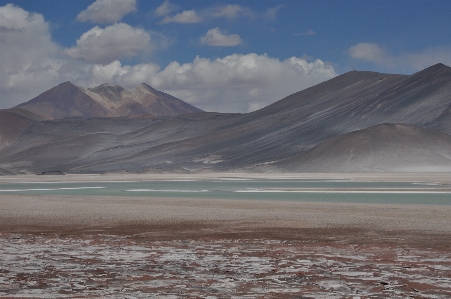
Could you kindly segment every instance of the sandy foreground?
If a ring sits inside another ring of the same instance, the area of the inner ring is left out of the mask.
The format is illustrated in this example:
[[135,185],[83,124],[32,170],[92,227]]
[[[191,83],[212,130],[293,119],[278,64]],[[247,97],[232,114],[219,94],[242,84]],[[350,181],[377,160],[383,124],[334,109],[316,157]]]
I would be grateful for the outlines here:
[[[144,298],[451,298],[451,206],[365,204],[192,199],[169,198],[141,198],[10,195],[2,194],[0,200],[0,298],[30,297],[34,298],[77,297]],[[59,176],[26,176],[0,177],[0,182],[39,181],[105,181],[198,178],[253,178],[276,177],[266,174],[138,175],[115,175],[96,176],[73,175]],[[429,182],[450,183],[451,179],[448,174],[374,174],[360,175],[315,174],[314,178],[349,178],[357,180]],[[306,175],[282,174],[279,178],[310,177]]]

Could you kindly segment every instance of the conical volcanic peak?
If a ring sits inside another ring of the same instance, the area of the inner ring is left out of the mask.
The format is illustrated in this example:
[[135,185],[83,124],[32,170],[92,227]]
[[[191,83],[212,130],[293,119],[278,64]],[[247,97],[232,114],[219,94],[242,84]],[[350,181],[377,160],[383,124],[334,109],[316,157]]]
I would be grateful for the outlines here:
[[47,91],[27,102],[16,106],[34,113],[50,119],[58,119],[70,117],[108,117],[112,116],[107,109],[98,103],[88,95],[86,93],[85,89],[75,85],[68,81],[67,81]]
[[121,86],[105,83],[93,88],[85,89],[75,85],[68,81],[61,84],[43,93],[37,97],[27,102],[17,106],[42,116],[49,119],[60,119],[70,117],[82,117],[86,118],[97,117],[134,117],[146,115],[165,116],[172,116],[203,111],[199,109],[165,93],[156,90],[150,86],[144,83],[131,90],[127,90]]

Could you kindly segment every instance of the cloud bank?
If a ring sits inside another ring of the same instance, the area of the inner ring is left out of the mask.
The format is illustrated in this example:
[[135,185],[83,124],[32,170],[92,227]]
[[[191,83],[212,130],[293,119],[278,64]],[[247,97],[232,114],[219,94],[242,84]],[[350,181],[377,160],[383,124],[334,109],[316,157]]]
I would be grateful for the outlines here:
[[136,11],[136,0],[96,0],[93,4],[89,5],[87,9],[78,14],[77,19],[82,22],[91,22],[103,24],[111,24],[117,22],[121,20],[123,16],[131,12]]
[[207,111],[234,112],[247,112],[261,108],[290,94],[336,76],[333,67],[319,60],[310,61],[303,58],[294,57],[284,60],[254,53],[246,54],[235,54],[215,59],[199,57],[188,63],[174,61],[163,67],[151,62],[132,65],[124,64],[120,59],[140,54],[152,44],[149,34],[143,30],[120,23],[101,28],[97,26],[83,34],[77,41],[76,46],[64,50],[52,40],[48,24],[42,15],[28,12],[19,7],[10,4],[0,8],[0,45],[4,59],[0,59],[0,108],[9,108],[24,102],[65,81],[70,81],[83,87],[93,87],[103,83],[119,84],[127,88],[132,88],[144,82],[159,90],[164,91]]
[[36,96],[36,91],[41,92],[45,90],[41,87],[48,87],[58,83],[57,76],[57,70],[64,61],[59,57],[59,47],[52,40],[49,31],[49,25],[41,14],[30,13],[12,4],[0,7],[0,46],[2,59],[0,59],[0,108],[8,108]]

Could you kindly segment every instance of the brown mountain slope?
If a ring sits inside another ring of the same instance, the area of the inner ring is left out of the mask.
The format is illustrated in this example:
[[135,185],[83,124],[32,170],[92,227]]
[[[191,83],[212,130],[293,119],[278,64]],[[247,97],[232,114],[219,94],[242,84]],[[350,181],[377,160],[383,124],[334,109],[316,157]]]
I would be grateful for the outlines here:
[[18,136],[24,129],[29,124],[34,121],[40,121],[45,119],[28,111],[17,108],[12,109],[4,110],[0,110],[0,150],[9,146],[14,143]]
[[356,131],[332,138],[321,143],[310,150],[295,157],[286,160],[278,164],[284,169],[299,172],[430,172],[451,171],[451,136],[445,133],[405,124],[381,124],[372,127]]
[[48,119],[61,119],[71,117],[80,117],[84,118],[99,117],[136,117],[145,115],[166,116],[175,116],[190,113],[201,112],[203,111],[174,97],[154,89],[146,84],[142,84],[132,90],[127,90],[120,86],[108,84],[103,84],[94,88],[86,89],[75,85],[70,82],[65,82],[45,92],[33,99],[16,107],[27,110],[44,117]]

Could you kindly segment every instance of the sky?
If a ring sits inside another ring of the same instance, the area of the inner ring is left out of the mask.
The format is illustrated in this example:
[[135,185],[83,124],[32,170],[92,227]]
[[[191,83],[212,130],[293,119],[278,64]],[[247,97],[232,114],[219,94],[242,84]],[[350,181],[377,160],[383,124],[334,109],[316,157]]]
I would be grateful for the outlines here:
[[59,84],[68,81],[85,88],[94,87],[104,83],[116,84],[131,89],[144,82],[206,111],[246,113],[262,108],[291,94],[352,70],[372,71],[388,73],[411,74],[440,62],[451,67],[451,0],[317,0],[313,1],[289,0],[221,1],[207,0],[81,0],[73,1],[51,0],[0,0],[0,109],[9,108],[31,99]]

